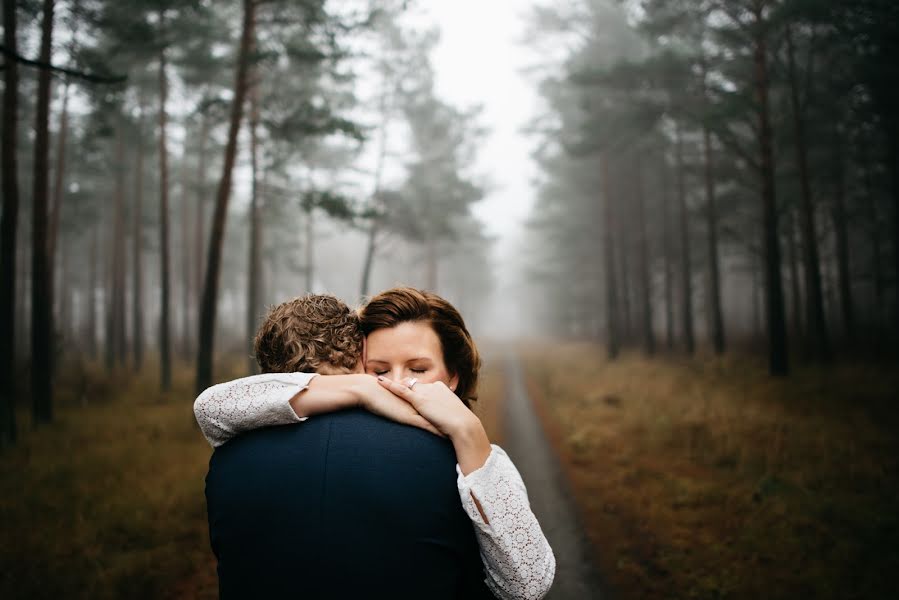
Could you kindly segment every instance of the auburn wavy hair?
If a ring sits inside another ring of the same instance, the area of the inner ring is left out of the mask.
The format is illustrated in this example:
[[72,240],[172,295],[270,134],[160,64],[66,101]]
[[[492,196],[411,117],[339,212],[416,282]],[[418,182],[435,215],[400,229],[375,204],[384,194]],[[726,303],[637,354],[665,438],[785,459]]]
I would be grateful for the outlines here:
[[263,373],[293,372],[315,372],[321,374],[338,374],[354,372],[362,355],[363,337],[358,314],[339,299],[332,295],[308,294],[280,304],[272,308],[257,333],[254,341],[255,357]]
[[396,287],[373,296],[367,304],[360,309],[361,327],[365,337],[377,330],[394,327],[404,322],[425,322],[429,324],[440,340],[444,361],[451,376],[459,377],[455,393],[470,408],[470,401],[477,400],[478,375],[481,364],[480,355],[460,313],[451,303],[434,293],[409,287]]

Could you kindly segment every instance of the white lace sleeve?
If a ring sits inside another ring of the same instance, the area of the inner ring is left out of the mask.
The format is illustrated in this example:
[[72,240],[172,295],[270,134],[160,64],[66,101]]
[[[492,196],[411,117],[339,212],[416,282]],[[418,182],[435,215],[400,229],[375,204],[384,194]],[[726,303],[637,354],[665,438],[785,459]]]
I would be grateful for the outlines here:
[[220,446],[239,433],[267,426],[288,424],[307,420],[295,413],[289,402],[292,397],[307,387],[316,374],[312,373],[269,373],[242,378],[212,386],[199,395],[194,404],[194,414],[203,434],[213,447]]
[[[505,452],[498,446],[492,444],[492,451],[485,464],[479,469],[463,476],[457,465],[458,487],[463,505],[474,524],[486,575],[486,583],[495,596],[504,600],[519,599],[537,600],[544,597],[552,585],[556,564],[554,555],[529,504],[526,488],[518,471]],[[472,497],[472,493],[479,502],[490,524],[485,523]]]

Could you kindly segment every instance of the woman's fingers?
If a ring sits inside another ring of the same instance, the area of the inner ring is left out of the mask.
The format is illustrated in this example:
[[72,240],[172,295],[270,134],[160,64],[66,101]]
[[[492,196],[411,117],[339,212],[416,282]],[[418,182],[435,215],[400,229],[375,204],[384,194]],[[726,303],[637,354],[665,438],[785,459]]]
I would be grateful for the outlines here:
[[413,404],[414,404],[415,396],[414,390],[403,384],[402,383],[393,381],[382,376],[378,376],[378,380],[381,385],[399,397]]

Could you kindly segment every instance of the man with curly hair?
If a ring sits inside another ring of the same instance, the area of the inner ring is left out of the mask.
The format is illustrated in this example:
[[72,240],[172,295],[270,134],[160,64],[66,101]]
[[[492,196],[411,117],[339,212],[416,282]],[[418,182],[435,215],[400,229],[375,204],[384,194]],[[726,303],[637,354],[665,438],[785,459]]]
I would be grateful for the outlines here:
[[[233,382],[212,386],[199,395],[194,405],[195,415],[204,435],[215,448],[237,434],[263,426],[304,421],[310,416],[359,407],[392,420],[436,433],[435,428],[409,405],[378,385],[375,378],[363,374],[364,336],[357,313],[335,296],[327,294],[308,294],[285,302],[272,308],[257,333],[254,344],[256,357],[262,375],[242,378],[238,386]],[[239,397],[238,409],[254,416],[251,422],[234,419],[230,400]]]
[[[364,341],[357,313],[332,295],[306,295],[273,307],[255,337],[255,355],[263,374],[207,389],[196,401],[195,412],[204,434],[215,448],[205,481],[211,545],[217,561],[220,598],[347,598],[434,599],[493,598],[486,586],[472,524],[458,500],[454,450],[447,441],[422,430],[433,429],[411,406],[379,385],[376,378],[362,372]],[[231,430],[235,411],[254,415],[251,430]],[[263,427],[267,425],[304,421],[311,415],[317,415],[300,426]]]

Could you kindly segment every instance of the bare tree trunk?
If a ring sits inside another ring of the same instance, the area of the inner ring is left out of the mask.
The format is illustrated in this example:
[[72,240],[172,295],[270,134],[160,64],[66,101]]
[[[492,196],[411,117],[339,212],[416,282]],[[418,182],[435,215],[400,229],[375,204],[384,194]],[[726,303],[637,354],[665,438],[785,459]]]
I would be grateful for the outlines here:
[[893,321],[893,331],[895,338],[899,341],[899,123],[896,118],[891,118],[888,123],[887,132],[887,167],[890,178],[891,195],[893,203],[892,218],[893,252],[893,261],[895,288],[894,292]]
[[760,296],[764,292],[761,288],[760,261],[759,257],[752,255],[751,271],[752,277],[751,281],[752,293],[752,333],[754,341],[759,339],[763,336],[762,315]]
[[616,224],[613,203],[610,169],[608,155],[601,155],[600,160],[604,228],[603,229],[604,267],[606,302],[607,355],[610,361],[618,356],[620,349],[620,335],[618,319],[618,293],[616,281],[614,248],[615,244],[614,235]]
[[[49,133],[48,129],[51,73],[46,69],[41,69],[38,74],[38,83],[34,151],[32,251],[32,389],[34,422],[38,424],[51,422],[53,418],[53,389],[54,359],[53,320],[51,290],[51,273],[48,254],[48,175]],[[54,10],[54,0],[44,0],[42,12],[42,27],[40,61],[49,64],[51,57]]]
[[835,234],[839,297],[843,322],[849,344],[854,344],[856,334],[854,302],[851,283],[848,229],[847,218],[845,206],[845,168],[842,147],[842,142],[839,132],[835,131],[832,147],[835,153],[834,172],[836,179],[836,186],[831,215]]
[[[133,335],[132,339],[134,360],[133,365],[135,372],[142,370],[144,354],[144,319],[143,296],[143,196],[144,154],[144,140],[140,134],[135,144],[136,150],[136,158],[132,242],[133,240],[132,321]],[[143,122],[144,107],[141,102],[139,124]]]
[[244,18],[236,71],[234,92],[228,139],[225,151],[222,177],[218,189],[209,246],[209,260],[206,272],[201,311],[198,360],[196,390],[198,394],[211,385],[212,377],[215,321],[221,258],[228,200],[230,196],[232,173],[236,152],[238,134],[243,114],[243,106],[247,90],[247,74],[249,59],[249,51],[254,34],[254,0],[243,0]]
[[688,221],[689,217],[687,208],[686,193],[685,170],[683,155],[683,142],[680,124],[676,123],[676,157],[678,208],[679,212],[681,279],[681,299],[682,321],[685,350],[691,356],[695,350],[695,343],[693,319],[693,303],[691,251]]
[[674,319],[673,257],[675,251],[673,247],[672,238],[671,208],[670,195],[668,188],[668,168],[664,161],[661,168],[662,178],[662,225],[664,256],[664,291],[665,313],[666,347],[668,351],[672,351],[674,347]]
[[86,339],[87,351],[91,359],[96,359],[98,351],[97,330],[97,291],[99,283],[98,266],[99,226],[95,226],[91,241],[89,255],[89,266],[88,287],[86,301],[87,312],[85,321],[86,327]]
[[800,279],[799,275],[795,220],[793,215],[794,211],[791,207],[789,210],[785,211],[786,219],[785,228],[787,236],[788,266],[790,276],[793,331],[794,337],[798,340],[803,340],[804,334],[802,300]]
[[763,14],[766,0],[754,0],[752,12],[755,19],[756,31],[753,51],[755,92],[758,115],[758,135],[761,171],[763,231],[762,244],[765,267],[766,314],[769,352],[769,372],[777,377],[787,375],[789,371],[781,267],[772,142],[773,137],[770,120],[769,95],[769,81],[766,33]]
[[815,210],[812,202],[804,124],[802,120],[791,26],[786,26],[786,34],[791,100],[801,194],[801,218],[803,237],[803,253],[806,284],[806,305],[808,328],[808,340],[813,354],[818,360],[829,361],[832,357],[829,334],[824,311],[820,261],[814,217]]
[[[66,146],[67,141],[68,121],[69,81],[66,80],[63,90],[63,96],[57,143],[56,164],[54,175],[54,184],[52,200],[49,211],[48,242],[48,263],[50,267],[50,279],[52,285],[54,281],[54,273],[56,262],[56,251],[62,202],[64,197],[64,193]],[[65,298],[55,293],[51,285],[51,305],[55,303],[57,297]]]
[[191,270],[190,209],[188,195],[189,186],[187,169],[182,167],[182,187],[180,201],[181,265],[181,291],[182,299],[180,309],[181,322],[180,343],[180,352],[183,359],[191,360],[193,351],[193,335],[194,329],[191,319],[191,286],[194,279]]
[[112,267],[111,328],[110,333],[115,362],[120,365],[124,365],[126,361],[127,345],[125,326],[126,314],[125,292],[126,260],[124,199],[125,191],[125,154],[123,125],[120,121],[116,135],[116,154],[117,158],[115,182]]
[[[883,253],[880,226],[880,220],[877,208],[877,201],[874,195],[873,183],[871,179],[871,164],[868,159],[867,152],[863,144],[861,160],[864,174],[863,179],[866,212],[870,223],[871,252],[871,269],[874,279],[875,306],[873,312],[873,330],[878,331],[884,326],[885,280],[883,269]],[[876,335],[878,351],[882,349],[882,336]]]
[[250,111],[250,147],[251,169],[251,200],[249,210],[249,248],[247,280],[247,310],[246,321],[249,350],[247,357],[247,369],[250,374],[258,373],[258,366],[254,356],[254,340],[257,324],[259,307],[260,273],[261,269],[260,260],[260,229],[261,225],[259,199],[259,154],[258,135],[259,113],[259,75],[258,70],[253,68],[249,93]]
[[[723,354],[725,350],[725,335],[721,301],[720,267],[718,241],[718,221],[713,172],[711,140],[711,133],[708,124],[703,123],[703,169],[706,200],[706,212],[708,255],[708,276],[709,320],[714,351],[719,355]],[[703,106],[707,104],[707,69],[704,59],[702,63],[703,77]]]
[[654,355],[656,343],[653,328],[652,299],[652,290],[649,269],[649,252],[646,222],[642,164],[638,156],[634,164],[635,172],[636,199],[637,203],[636,210],[639,230],[638,255],[640,281],[642,326],[644,341],[644,349],[647,355]]
[[372,210],[367,238],[360,289],[360,296],[364,298],[368,294],[374,257],[377,247],[377,237],[381,222],[381,216],[377,213],[383,208],[380,201],[381,184],[386,156],[387,144],[387,133],[388,119],[386,115],[387,107],[387,92],[381,94],[379,105],[380,110],[383,117],[380,128],[379,148],[374,176],[374,183],[370,206]]
[[[19,205],[18,169],[17,161],[18,111],[18,66],[16,61],[10,60],[4,64],[4,76],[2,146],[2,173],[3,209],[0,222],[0,270],[2,277],[0,284],[0,447],[15,443],[17,436],[15,412],[16,386],[16,312],[17,232]],[[16,0],[3,0],[4,44],[9,51],[17,52],[17,29]]]
[[167,127],[167,102],[168,88],[165,51],[163,48],[160,52],[158,77],[159,93],[159,112],[158,119],[159,137],[160,185],[160,311],[159,333],[160,353],[160,383],[162,391],[169,391],[171,384],[170,270],[169,217]]
[[199,298],[203,285],[203,261],[204,255],[206,207],[207,201],[206,191],[207,163],[207,150],[210,126],[208,112],[204,111],[201,118],[201,125],[199,145],[195,226],[195,244],[194,249],[195,255],[194,272],[195,280],[194,295],[192,306],[197,318],[199,314]]

